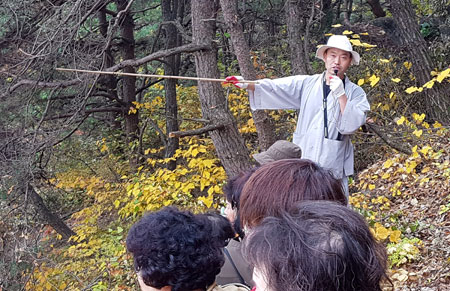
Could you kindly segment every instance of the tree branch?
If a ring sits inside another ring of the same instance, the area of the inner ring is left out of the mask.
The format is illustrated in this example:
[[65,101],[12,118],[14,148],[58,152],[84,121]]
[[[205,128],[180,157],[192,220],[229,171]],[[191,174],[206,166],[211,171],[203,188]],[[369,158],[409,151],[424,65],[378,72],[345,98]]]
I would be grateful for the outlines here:
[[210,131],[221,129],[222,129],[227,125],[225,124],[212,124],[214,125],[209,125],[198,129],[186,131],[178,131],[170,132],[169,135],[170,138],[181,137],[189,136],[198,135],[209,132]]
[[184,39],[190,42],[192,41],[192,36],[188,34],[184,27],[182,25],[179,21],[166,21],[162,22],[162,25],[166,25],[171,24],[175,26]]
[[[106,107],[104,108],[98,108],[86,110],[84,111],[85,115],[89,115],[93,113],[104,112],[123,112],[124,109],[119,107]],[[52,116],[45,118],[44,121],[54,120],[57,119],[61,119],[71,117],[75,115],[75,113],[67,113],[69,114],[64,114],[60,115]]]
[[203,44],[199,45],[195,44],[187,44],[181,46],[161,51],[156,52],[139,59],[129,59],[122,62],[118,64],[106,69],[105,71],[111,71],[111,72],[120,70],[126,67],[131,66],[137,67],[151,61],[170,56],[184,52],[188,52],[192,53],[201,50],[207,50],[212,49],[210,45]]
[[389,142],[387,138],[380,132],[376,129],[374,125],[370,123],[366,123],[366,124],[370,130],[376,134],[381,140],[389,146],[398,151],[406,154],[411,155],[411,151],[407,149],[401,147],[393,143]]

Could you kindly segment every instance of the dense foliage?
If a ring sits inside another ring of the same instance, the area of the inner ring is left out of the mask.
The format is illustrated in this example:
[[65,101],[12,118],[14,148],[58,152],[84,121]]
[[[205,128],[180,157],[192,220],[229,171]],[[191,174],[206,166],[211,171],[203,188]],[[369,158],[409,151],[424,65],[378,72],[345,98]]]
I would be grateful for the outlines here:
[[[208,130],[200,130],[214,124],[214,120],[204,120],[205,110],[195,81],[179,80],[176,85],[157,78],[88,75],[56,71],[56,67],[162,74],[196,75],[193,54],[200,50],[216,50],[219,70],[222,76],[239,74],[239,66],[226,24],[218,9],[214,44],[206,48],[193,45],[189,0],[141,1],[88,1],[84,0],[22,1],[5,0],[0,3],[0,109],[5,113],[0,116],[0,290],[135,290],[135,273],[124,243],[128,228],[146,211],[153,211],[170,204],[196,212],[219,211],[224,204],[222,187],[228,176]],[[362,57],[362,65],[349,68],[349,77],[367,92],[371,107],[367,123],[354,137],[357,175],[350,182],[350,204],[367,219],[375,236],[386,244],[389,256],[390,274],[395,290],[428,287],[443,290],[450,287],[449,262],[450,218],[450,111],[446,106],[450,93],[449,2],[445,0],[411,1],[416,16],[417,31],[428,49],[428,56],[434,65],[431,69],[420,66],[402,41],[400,27],[394,26],[389,1],[253,1],[237,1],[239,17],[251,55],[251,63],[259,79],[287,76],[299,70],[291,63],[295,40],[302,49],[307,72],[316,73],[323,71],[322,61],[314,58],[315,48],[331,34],[346,34]],[[250,111],[246,92],[224,84],[225,107],[233,118],[238,131],[250,154],[260,151],[259,135]],[[275,137],[290,140],[295,126],[297,111],[267,111],[276,126]],[[286,18],[286,4],[298,6],[298,23],[302,39],[292,39]],[[387,16],[379,17],[369,2],[377,4]],[[201,131],[173,137],[170,133],[188,133],[195,130]],[[175,102],[168,97],[175,87]],[[425,68],[426,82],[419,79]]]

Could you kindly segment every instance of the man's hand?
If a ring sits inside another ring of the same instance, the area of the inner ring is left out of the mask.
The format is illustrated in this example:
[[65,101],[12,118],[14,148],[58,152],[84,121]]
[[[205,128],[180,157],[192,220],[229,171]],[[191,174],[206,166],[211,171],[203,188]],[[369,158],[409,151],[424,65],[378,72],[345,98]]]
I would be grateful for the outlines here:
[[333,96],[336,99],[343,95],[345,95],[345,92],[343,82],[338,76],[331,76],[330,79],[330,89]]
[[241,83],[240,81],[244,80],[244,78],[240,76],[230,76],[226,78],[226,82],[223,83],[230,83],[234,85],[236,87],[240,89],[247,89],[248,85],[248,83]]

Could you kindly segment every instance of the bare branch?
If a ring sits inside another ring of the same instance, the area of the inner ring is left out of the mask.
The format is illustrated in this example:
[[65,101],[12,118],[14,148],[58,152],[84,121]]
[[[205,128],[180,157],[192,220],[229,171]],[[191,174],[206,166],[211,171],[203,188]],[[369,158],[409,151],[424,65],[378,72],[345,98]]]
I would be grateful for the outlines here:
[[403,148],[398,145],[394,143],[389,142],[389,141],[374,125],[370,123],[366,123],[366,124],[372,132],[373,132],[385,143],[389,146],[398,151],[409,155],[411,154],[411,151],[407,149]]
[[212,124],[214,125],[209,125],[198,129],[186,131],[180,131],[170,132],[169,135],[170,138],[178,137],[182,137],[189,136],[198,135],[209,132],[210,131],[222,129],[227,125],[225,124]]
[[[83,112],[87,115],[89,115],[93,113],[106,112],[123,112],[124,109],[119,107],[106,107],[104,108],[98,108],[86,110]],[[67,113],[69,114],[64,114],[53,116],[48,117],[43,120],[46,121],[60,119],[71,117],[75,115],[75,113]]]
[[132,59],[126,60],[116,65],[106,69],[105,71],[117,71],[129,66],[133,66],[136,67],[144,64],[151,61],[158,60],[158,59],[170,56],[184,52],[187,53],[187,52],[192,53],[201,50],[210,50],[212,46],[205,44],[188,44],[169,49],[156,52],[139,59]]

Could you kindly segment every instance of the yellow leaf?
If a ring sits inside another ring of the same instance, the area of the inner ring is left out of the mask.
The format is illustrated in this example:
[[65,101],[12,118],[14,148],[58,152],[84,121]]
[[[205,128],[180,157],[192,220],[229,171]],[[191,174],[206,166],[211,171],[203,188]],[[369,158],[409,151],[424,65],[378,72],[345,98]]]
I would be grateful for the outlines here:
[[411,62],[406,61],[402,64],[406,67],[405,68],[409,70],[411,68],[412,64]]
[[342,26],[342,24],[341,24],[335,24],[330,27],[337,28]]
[[384,173],[382,177],[382,179],[386,179],[390,178],[390,174],[388,173]]
[[100,150],[102,153],[108,150],[108,146],[105,144],[103,144]]
[[389,94],[389,98],[392,99],[394,96],[395,95],[394,92],[392,92]]
[[405,122],[406,118],[403,116],[399,119],[398,119],[396,123],[398,124],[396,125],[401,125]]
[[359,79],[357,83],[358,86],[360,86],[364,84],[365,80],[363,79]]
[[371,184],[369,184],[369,190],[371,190],[375,189],[375,185]]
[[391,167],[393,165],[393,161],[390,159],[388,159],[388,161],[387,159],[383,165],[383,169],[387,169]]
[[351,41],[352,45],[357,46],[362,46],[362,44],[360,40],[356,39],[350,39],[350,43]]
[[353,31],[346,30],[341,33],[344,35],[348,35],[353,34]]
[[360,35],[368,36],[369,34],[366,32],[362,32],[364,33],[360,33]]
[[423,131],[421,130],[416,130],[412,133],[418,137],[420,137],[422,135]]
[[370,82],[371,80],[370,86],[373,87],[379,82],[380,78],[381,77],[377,77],[374,73],[369,79]]
[[401,231],[399,230],[394,230],[392,231],[391,232],[389,238],[390,242],[396,243],[399,242],[401,234]]
[[377,47],[377,45],[373,45],[368,43],[363,42],[362,45],[364,47],[368,48],[372,48]]
[[442,126],[442,124],[441,124],[437,121],[433,124],[433,128],[441,128]]
[[357,34],[353,34],[352,37],[353,38],[359,38],[361,37]]
[[197,156],[199,152],[198,149],[197,150],[196,148],[192,150],[192,156],[195,157]]
[[380,225],[377,225],[375,229],[375,237],[378,239],[383,240],[387,238],[389,234],[389,230],[384,227]]
[[433,80],[431,80],[429,81],[422,86],[423,88],[427,88],[429,89],[433,87],[435,81]]
[[406,172],[408,173],[412,173],[415,168],[417,165],[416,161],[411,161],[411,162],[406,164]]
[[416,91],[418,91],[418,88],[414,86],[408,88],[404,91],[409,94],[410,94]]
[[387,59],[380,59],[378,60],[382,63],[388,63],[391,62]]
[[400,82],[402,80],[399,78],[391,78],[392,81],[396,83]]
[[330,33],[327,33],[323,35],[327,36],[332,36],[334,34]]
[[436,79],[440,84],[445,77],[449,76],[450,72],[450,68],[449,68],[445,70],[441,72],[440,72]]
[[428,153],[432,148],[429,146],[424,146],[420,151],[422,154],[427,155]]
[[207,208],[210,208],[213,202],[213,198],[212,194],[210,194],[206,197],[202,197],[204,196],[199,197],[198,199],[204,203]]

